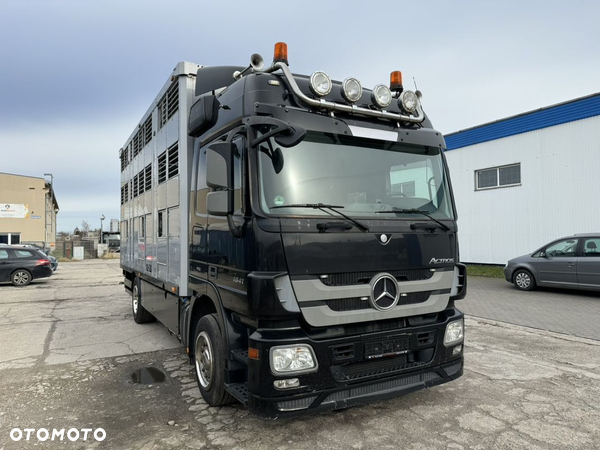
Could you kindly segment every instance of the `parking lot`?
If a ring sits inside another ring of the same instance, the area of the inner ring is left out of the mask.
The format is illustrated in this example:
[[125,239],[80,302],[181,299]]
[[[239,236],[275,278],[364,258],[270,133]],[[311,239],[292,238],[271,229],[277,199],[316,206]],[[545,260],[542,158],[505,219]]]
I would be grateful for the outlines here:
[[[94,260],[61,264],[54,277],[20,288],[0,284],[0,449],[44,447],[49,448],[163,449],[190,448],[221,449],[487,449],[491,448],[534,449],[567,448],[600,449],[600,338],[596,319],[600,315],[600,296],[546,291],[520,293],[503,281],[471,278],[468,297],[461,306],[469,314],[466,323],[465,375],[455,382],[388,401],[336,412],[292,420],[266,421],[251,416],[239,405],[211,409],[202,401],[182,347],[160,324],[136,325],[131,318],[129,299],[123,288],[118,260]],[[12,428],[105,428],[107,437],[103,442],[12,442],[8,434]],[[144,367],[156,367],[168,375],[163,383],[133,384],[131,374]]]
[[470,277],[467,298],[459,303],[459,307],[464,313],[479,317],[582,337],[600,340],[600,326],[598,322],[600,315],[600,292],[541,288],[533,291],[525,292],[519,291],[511,284],[502,279],[478,277]]

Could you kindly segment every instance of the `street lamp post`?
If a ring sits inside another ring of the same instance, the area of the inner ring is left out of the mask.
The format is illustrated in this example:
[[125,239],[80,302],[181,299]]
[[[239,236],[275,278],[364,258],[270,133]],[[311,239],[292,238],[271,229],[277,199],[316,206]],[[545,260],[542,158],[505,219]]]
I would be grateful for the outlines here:
[[51,213],[53,205],[53,174],[49,173],[44,173],[44,177],[50,177],[50,186],[49,193],[50,207],[48,204],[48,199],[45,198],[45,226],[44,230],[45,232],[44,237],[44,241],[43,245],[45,250],[48,236],[48,216],[50,213],[50,224],[52,230],[52,218]]
[[103,221],[105,220],[105,216],[103,214],[100,219],[101,223],[100,234],[100,243],[103,244]]

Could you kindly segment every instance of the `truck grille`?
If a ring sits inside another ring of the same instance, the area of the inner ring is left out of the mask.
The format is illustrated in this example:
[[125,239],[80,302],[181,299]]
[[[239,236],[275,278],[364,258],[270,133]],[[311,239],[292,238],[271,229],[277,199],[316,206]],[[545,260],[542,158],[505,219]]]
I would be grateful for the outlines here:
[[[368,309],[372,308],[368,300],[363,300],[358,297],[356,298],[348,298],[328,300],[325,301],[326,305],[332,310],[336,312]],[[430,296],[430,292],[417,292],[413,293],[409,293],[405,296],[401,296],[397,304],[399,306],[422,303],[428,300]]]
[[[320,277],[321,282],[328,286],[343,286],[361,284],[366,284],[376,275],[383,271],[364,271],[362,272],[357,272],[335,273]],[[407,269],[386,271],[396,278],[398,282],[409,281],[419,281],[428,279],[432,277],[434,273],[429,269]]]

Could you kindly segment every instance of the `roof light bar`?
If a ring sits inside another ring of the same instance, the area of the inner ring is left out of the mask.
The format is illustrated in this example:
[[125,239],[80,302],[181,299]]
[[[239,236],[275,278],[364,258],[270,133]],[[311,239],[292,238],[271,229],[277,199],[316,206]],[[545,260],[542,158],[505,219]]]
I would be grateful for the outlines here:
[[315,71],[311,76],[309,81],[309,85],[312,92],[317,96],[322,97],[327,95],[331,92],[332,88],[332,82],[329,76],[325,73],[321,71]]
[[419,101],[417,95],[412,91],[404,91],[400,96],[398,101],[401,108],[408,112],[413,113],[416,111]]
[[357,102],[362,96],[362,87],[359,81],[355,78],[347,78],[342,85],[342,95],[348,102],[353,103]]
[[379,84],[374,87],[372,91],[371,98],[372,102],[377,106],[381,108],[386,108],[391,104],[392,100],[392,94],[389,88],[385,85]]

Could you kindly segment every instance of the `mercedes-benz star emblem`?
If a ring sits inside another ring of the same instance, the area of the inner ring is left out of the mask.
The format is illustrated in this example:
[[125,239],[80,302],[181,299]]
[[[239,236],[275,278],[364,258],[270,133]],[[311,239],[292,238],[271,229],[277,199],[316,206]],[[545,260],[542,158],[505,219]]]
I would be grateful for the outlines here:
[[399,288],[396,280],[392,275],[385,273],[381,273],[372,278],[370,283],[371,291],[370,304],[376,309],[383,311],[391,309],[397,304],[399,297]]

